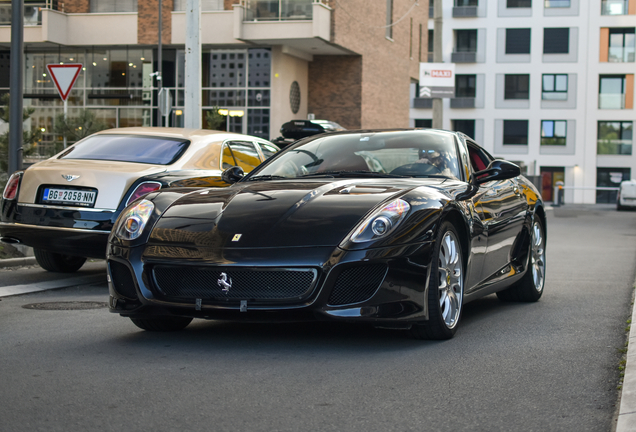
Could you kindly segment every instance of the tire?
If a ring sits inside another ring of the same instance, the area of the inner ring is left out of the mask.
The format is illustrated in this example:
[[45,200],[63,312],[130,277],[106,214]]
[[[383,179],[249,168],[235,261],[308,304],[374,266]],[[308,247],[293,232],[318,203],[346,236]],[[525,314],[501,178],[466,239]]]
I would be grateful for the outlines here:
[[51,272],[70,273],[76,272],[78,270],[83,266],[86,261],[86,257],[73,256],[55,253],[40,249],[34,248],[34,253],[37,263],[44,269]]
[[545,269],[546,265],[545,252],[545,232],[541,221],[537,219],[533,224],[530,244],[528,254],[528,265],[525,273],[521,280],[509,288],[497,293],[498,298],[503,301],[528,302],[535,302],[539,300],[543,292],[545,281]]
[[133,323],[138,327],[144,330],[149,331],[163,332],[178,331],[182,330],[189,325],[193,318],[181,317],[159,317],[155,318],[130,318]]
[[457,231],[450,222],[444,222],[441,226],[433,249],[427,298],[429,317],[427,322],[414,324],[411,329],[412,336],[417,339],[444,340],[452,338],[456,331],[460,320],[463,307],[464,279],[464,269],[463,254]]

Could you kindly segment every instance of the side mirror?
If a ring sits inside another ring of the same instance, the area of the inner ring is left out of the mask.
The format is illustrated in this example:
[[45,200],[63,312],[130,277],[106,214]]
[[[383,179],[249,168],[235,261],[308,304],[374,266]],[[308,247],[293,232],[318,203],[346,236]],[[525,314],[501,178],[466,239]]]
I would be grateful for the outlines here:
[[233,184],[237,182],[243,178],[245,174],[242,168],[237,166],[233,166],[223,171],[221,175],[221,179],[226,183]]
[[486,169],[475,173],[475,182],[477,185],[494,180],[503,180],[513,178],[518,176],[521,174],[519,166],[504,160],[494,160]]

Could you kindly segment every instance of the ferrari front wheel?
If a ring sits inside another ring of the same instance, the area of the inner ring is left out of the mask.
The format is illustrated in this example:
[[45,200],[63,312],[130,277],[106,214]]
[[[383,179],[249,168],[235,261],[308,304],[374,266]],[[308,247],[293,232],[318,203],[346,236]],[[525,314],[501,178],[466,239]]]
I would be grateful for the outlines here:
[[151,318],[130,318],[133,323],[138,327],[144,330],[149,331],[165,332],[182,330],[189,325],[193,318],[181,317],[153,317]]
[[445,221],[442,225],[434,247],[427,293],[427,301],[429,313],[429,319],[426,323],[414,324],[411,330],[413,337],[420,339],[444,340],[452,338],[455,333],[461,317],[463,301],[464,285],[464,279],[462,251],[457,231],[451,223]]

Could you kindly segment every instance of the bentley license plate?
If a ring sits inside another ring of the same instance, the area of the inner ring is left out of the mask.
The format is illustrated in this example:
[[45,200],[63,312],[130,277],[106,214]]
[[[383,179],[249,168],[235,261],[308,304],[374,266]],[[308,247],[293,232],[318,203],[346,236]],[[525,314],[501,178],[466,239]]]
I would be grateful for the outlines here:
[[65,189],[45,188],[43,194],[42,200],[44,203],[57,204],[73,204],[83,206],[93,206],[96,196],[96,191],[88,191],[69,189]]

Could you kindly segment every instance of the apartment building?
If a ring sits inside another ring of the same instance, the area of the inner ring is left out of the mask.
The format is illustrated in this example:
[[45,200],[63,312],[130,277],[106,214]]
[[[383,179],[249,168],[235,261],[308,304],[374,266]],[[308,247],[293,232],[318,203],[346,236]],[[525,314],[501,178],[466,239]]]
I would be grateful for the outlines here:
[[[541,176],[543,198],[551,202],[555,184],[561,180],[566,186],[565,202],[585,203],[616,202],[616,191],[594,189],[598,187],[617,187],[621,180],[636,176],[636,158],[633,154],[634,97],[636,0],[454,0],[443,2],[444,23],[443,32],[444,62],[456,63],[456,97],[444,101],[444,128],[460,130],[472,136],[494,155],[518,162],[529,175]],[[412,84],[411,126],[428,126],[432,117],[430,100],[417,98],[417,84]],[[430,18],[428,34],[432,36],[433,22]]]
[[[419,62],[426,54],[426,30],[428,19],[428,4],[412,0],[227,0],[201,0],[202,80],[203,119],[207,111],[220,108],[233,111],[228,120],[230,130],[268,138],[277,137],[283,122],[312,115],[337,122],[347,128],[409,127],[410,84],[418,75]],[[71,116],[76,109],[89,108],[111,127],[161,125],[163,120],[159,115],[157,81],[152,74],[158,71],[159,0],[25,0],[24,105],[35,109],[30,126],[44,131],[41,149],[61,138],[52,134],[56,114],[62,113],[63,105],[46,70],[46,64],[80,63],[84,66],[68,101]],[[168,117],[168,126],[181,126],[183,122],[186,19],[185,0],[162,0],[162,85],[170,91],[174,103]],[[10,33],[10,2],[2,2],[0,6],[0,93],[9,92]]]

